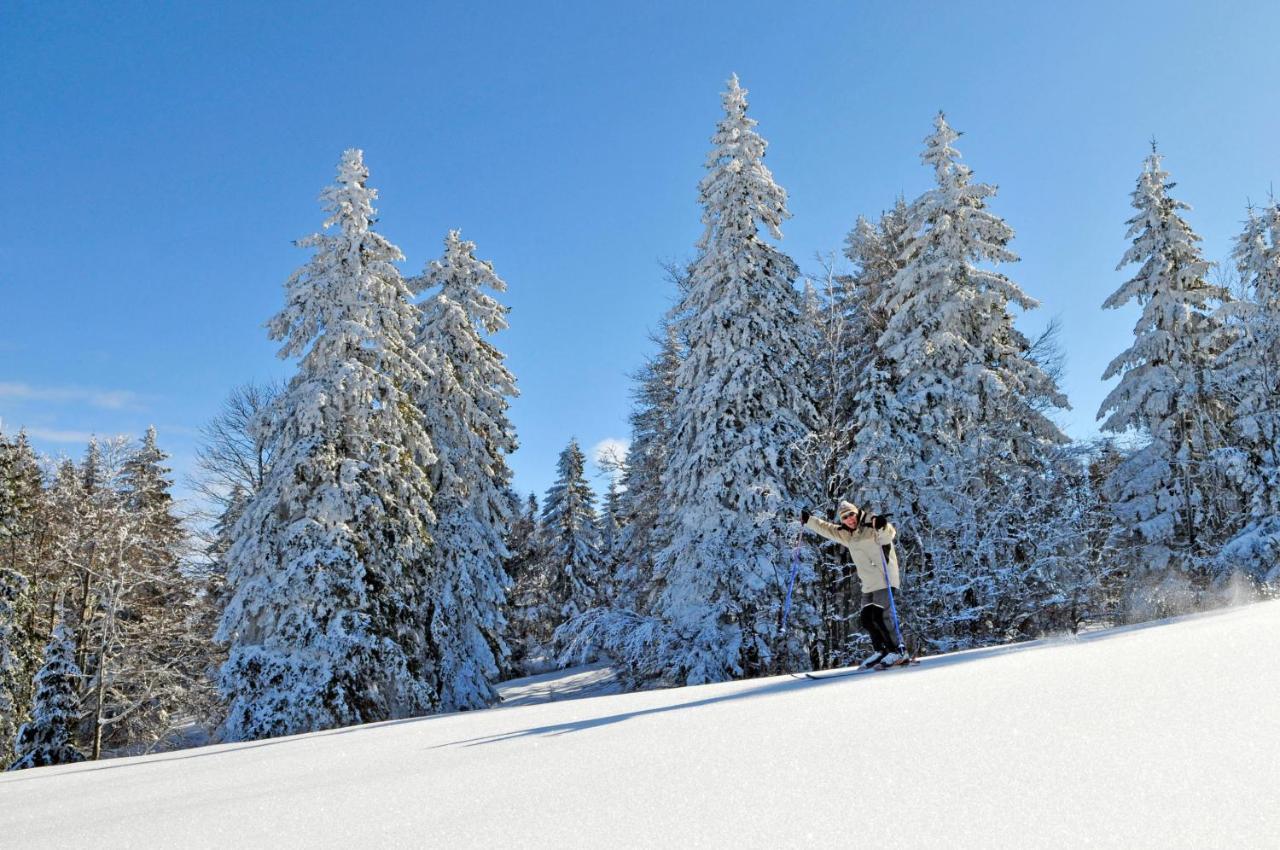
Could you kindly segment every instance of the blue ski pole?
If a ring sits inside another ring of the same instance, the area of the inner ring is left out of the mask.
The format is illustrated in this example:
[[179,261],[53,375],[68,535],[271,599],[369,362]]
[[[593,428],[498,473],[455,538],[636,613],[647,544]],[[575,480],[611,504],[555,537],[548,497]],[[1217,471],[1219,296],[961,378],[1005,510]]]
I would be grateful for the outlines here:
[[792,558],[790,574],[787,591],[785,597],[783,614],[779,632],[779,637],[785,633],[792,601],[793,590],[800,563],[801,548],[797,539],[792,548]]
[[888,573],[887,562],[883,546],[878,545],[886,587],[888,594],[891,616],[898,644],[898,653],[906,657],[906,650],[900,627],[893,590]]

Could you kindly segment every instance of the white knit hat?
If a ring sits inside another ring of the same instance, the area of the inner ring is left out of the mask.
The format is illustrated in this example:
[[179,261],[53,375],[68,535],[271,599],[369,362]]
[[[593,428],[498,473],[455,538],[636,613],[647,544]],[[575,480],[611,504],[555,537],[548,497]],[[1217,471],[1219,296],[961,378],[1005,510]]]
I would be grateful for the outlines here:
[[839,503],[838,511],[838,515],[841,521],[843,521],[845,517],[851,514],[856,514],[860,513],[860,509],[855,505],[847,501],[843,501]]

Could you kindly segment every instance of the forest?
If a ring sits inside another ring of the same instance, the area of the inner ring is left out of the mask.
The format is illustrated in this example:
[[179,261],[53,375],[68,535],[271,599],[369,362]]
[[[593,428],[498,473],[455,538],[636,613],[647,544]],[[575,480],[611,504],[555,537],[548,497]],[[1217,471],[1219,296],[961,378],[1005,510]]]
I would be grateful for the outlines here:
[[284,300],[266,330],[294,371],[287,382],[232,386],[218,416],[205,426],[194,482],[199,504],[178,504],[161,434],[93,440],[78,458],[40,456],[22,431],[0,435],[0,764],[12,770],[493,706],[501,680],[599,659],[614,665],[629,689],[681,686],[856,664],[869,648],[857,621],[860,589],[845,550],[800,530],[801,510],[829,518],[846,498],[894,525],[903,577],[898,609],[912,654],[927,655],[1125,624],[1276,595],[1280,582],[1280,203],[1241,207],[1245,223],[1228,258],[1206,258],[1155,143],[1131,186],[1124,282],[1099,309],[1138,308],[1133,338],[1099,378],[1116,381],[1098,413],[1106,438],[1072,441],[1054,420],[1066,408],[1058,325],[1030,338],[1014,322],[1040,302],[1012,276],[1014,228],[991,209],[996,186],[978,180],[957,149],[959,134],[939,112],[919,156],[933,181],[917,198],[886,198],[883,211],[859,218],[816,276],[779,249],[788,196],[765,164],[766,146],[736,75],[728,81],[698,192],[703,218],[692,261],[665,268],[673,305],[653,321],[651,357],[634,369],[629,451],[611,458],[606,492],[594,491],[577,440],[559,454],[556,483],[543,494],[515,492],[508,460],[520,443],[508,409],[519,388],[499,346],[510,319],[503,278],[456,229],[415,275],[381,227],[363,151],[346,150],[324,195],[322,229],[296,243],[310,256],[283,284]]

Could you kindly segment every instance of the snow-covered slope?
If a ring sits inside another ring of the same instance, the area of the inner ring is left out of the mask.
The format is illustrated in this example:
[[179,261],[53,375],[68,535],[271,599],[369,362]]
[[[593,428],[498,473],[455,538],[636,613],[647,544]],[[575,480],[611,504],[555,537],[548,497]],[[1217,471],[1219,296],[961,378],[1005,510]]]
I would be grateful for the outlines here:
[[486,846],[798,846],[826,842],[842,847],[1273,847],[1280,846],[1280,603],[1273,602],[1080,638],[974,651],[930,659],[917,667],[819,682],[791,677],[593,698],[373,725],[299,737],[1,775],[0,844],[7,847]]

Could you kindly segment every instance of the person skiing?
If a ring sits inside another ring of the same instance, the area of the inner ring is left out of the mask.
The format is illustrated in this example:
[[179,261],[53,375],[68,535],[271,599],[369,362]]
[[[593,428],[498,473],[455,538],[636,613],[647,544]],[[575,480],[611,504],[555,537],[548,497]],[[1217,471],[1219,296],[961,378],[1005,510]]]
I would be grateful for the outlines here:
[[897,554],[892,544],[896,536],[896,528],[882,516],[870,515],[849,501],[841,501],[838,508],[839,524],[828,522],[812,515],[807,508],[801,510],[800,518],[803,526],[834,542],[840,543],[848,549],[862,586],[860,620],[873,645],[873,654],[861,663],[861,668],[886,667],[908,662],[900,629],[893,608],[893,600],[901,586]]

